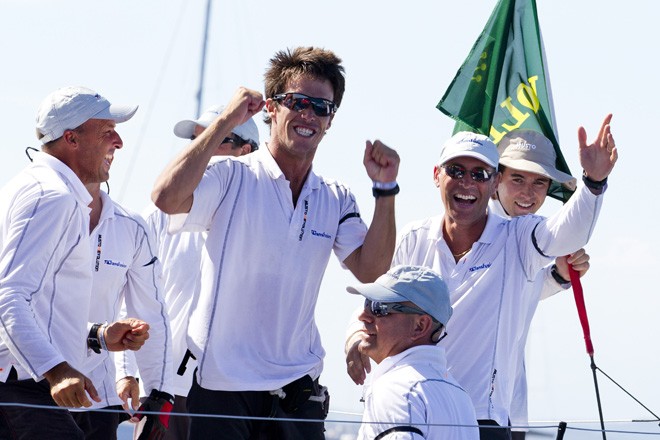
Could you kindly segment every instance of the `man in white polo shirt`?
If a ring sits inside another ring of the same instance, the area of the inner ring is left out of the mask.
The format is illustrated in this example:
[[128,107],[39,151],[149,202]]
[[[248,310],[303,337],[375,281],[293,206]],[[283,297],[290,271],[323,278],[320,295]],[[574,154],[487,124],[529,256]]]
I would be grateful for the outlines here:
[[402,438],[400,433],[406,433],[404,438],[434,440],[477,440],[479,436],[474,408],[470,398],[448,371],[444,348],[435,345],[443,338],[445,328],[452,314],[447,286],[437,273],[425,267],[400,265],[392,268],[373,283],[346,288],[351,293],[365,296],[365,305],[359,317],[365,327],[365,337],[360,341],[361,351],[376,362],[371,382],[364,394],[365,408],[358,439],[362,440]]
[[[509,424],[509,411],[517,366],[519,343],[525,332],[530,298],[528,284],[533,281],[541,269],[551,263],[554,256],[568,255],[576,251],[588,241],[599,211],[608,176],[618,156],[610,130],[611,115],[607,116],[594,143],[587,144],[585,130],[581,127],[578,133],[580,162],[584,170],[583,183],[559,212],[547,219],[532,215],[505,219],[487,210],[490,199],[497,191],[502,176],[497,172],[499,156],[496,146],[486,136],[465,132],[458,133],[445,143],[439,161],[434,170],[434,182],[440,191],[446,214],[409,224],[401,232],[392,264],[415,264],[430,267],[442,275],[449,288],[454,314],[447,331],[453,336],[440,344],[447,348],[448,364],[454,376],[472,398],[480,426],[480,438],[485,439],[510,439],[510,429],[498,428]],[[356,372],[350,374],[356,380]]]
[[90,203],[92,199],[84,185],[106,180],[115,150],[124,145],[114,126],[131,118],[138,106],[114,106],[96,92],[82,87],[65,87],[50,94],[40,105],[37,115],[37,135],[43,145],[34,162],[0,190],[0,332],[0,410],[0,437],[7,438],[17,435],[27,438],[71,439],[84,437],[68,411],[14,407],[6,404],[17,403],[76,408],[91,406],[90,399],[98,401],[99,397],[93,383],[81,373],[87,356],[97,356],[92,350],[103,349],[109,350],[138,349],[148,337],[148,324],[135,318],[108,324],[88,325],[88,313],[91,295],[92,261],[89,245]]
[[[506,134],[497,145],[500,156],[498,169],[501,179],[496,192],[489,203],[489,211],[504,218],[508,218],[536,213],[545,202],[552,180],[574,192],[577,179],[556,169],[556,155],[552,142],[540,133],[532,130],[518,129]],[[570,287],[568,267],[569,263],[582,277],[589,268],[589,256],[582,248],[570,255],[557,258],[554,264],[548,266],[538,273],[535,279],[526,284],[527,291],[522,294],[526,299],[527,309],[521,317],[525,322],[518,349],[519,360],[513,366],[517,365],[514,388],[511,398],[510,417],[513,440],[524,440],[527,423],[527,386],[524,360],[525,344],[532,319],[539,301]]]
[[[104,351],[89,359],[86,368],[90,378],[96,386],[101,402],[95,402],[84,411],[73,412],[74,419],[90,440],[116,439],[117,426],[125,417],[119,412],[130,396],[134,411],[140,405],[138,384],[133,373],[115,369],[115,357],[134,356],[139,368],[142,388],[151,399],[143,410],[166,412],[171,409],[173,389],[172,340],[163,295],[160,263],[154,238],[144,220],[137,214],[128,211],[112,200],[109,195],[100,189],[100,182],[85,185],[93,198],[90,224],[91,232],[90,242],[93,261],[93,285],[89,316],[90,322],[101,322],[114,321],[119,317],[123,303],[127,315],[136,317],[150,323],[150,338],[139,351],[111,354]],[[144,424],[151,422],[145,431],[164,431],[167,427],[167,416],[147,415]],[[100,408],[116,411],[94,411]]]
[[[327,408],[326,390],[319,383],[324,353],[313,315],[320,285],[331,252],[363,282],[371,282],[388,269],[395,243],[394,201],[399,161],[397,153],[380,142],[367,142],[363,162],[369,177],[374,181],[375,211],[369,231],[360,217],[355,198],[346,185],[317,175],[312,168],[314,156],[342,100],[345,82],[340,59],[332,51],[308,46],[277,52],[265,74],[266,103],[259,92],[240,88],[220,116],[160,174],[152,193],[155,204],[170,215],[170,230],[209,230],[202,262],[200,296],[193,302],[188,335],[189,347],[199,363],[188,399],[189,412],[238,416],[230,418],[192,417],[191,439],[239,439],[258,438],[322,439]],[[217,146],[231,131],[265,107],[267,122],[270,126],[270,140],[256,152],[236,159],[226,159],[206,168]],[[243,416],[296,419],[305,418],[308,422],[254,420]]]
[[[206,232],[182,232],[174,235],[167,232],[167,216],[153,205],[143,214],[156,240],[156,248],[163,265],[163,289],[173,337],[173,349],[172,356],[176,373],[174,377],[174,407],[173,412],[179,414],[187,412],[186,399],[192,383],[193,373],[197,364],[188,351],[187,338],[188,323],[192,298],[199,288],[200,275],[199,270],[190,270],[201,266],[202,255]],[[259,133],[254,119],[250,118],[244,123],[232,129],[231,134],[222,140],[209,164],[213,164],[224,156],[242,156],[258,149],[259,141]],[[177,137],[193,140],[203,132],[224,110],[224,106],[214,105],[205,111],[197,120],[181,120],[174,127],[174,133]],[[191,418],[179,415],[170,417],[170,425],[163,440],[186,440]]]

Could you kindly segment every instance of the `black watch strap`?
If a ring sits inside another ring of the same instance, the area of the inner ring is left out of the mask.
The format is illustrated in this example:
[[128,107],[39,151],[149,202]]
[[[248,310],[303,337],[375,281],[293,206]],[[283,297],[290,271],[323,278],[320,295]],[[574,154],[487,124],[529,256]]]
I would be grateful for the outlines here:
[[381,189],[374,187],[372,189],[373,196],[376,198],[382,197],[393,196],[399,193],[400,192],[400,188],[398,184],[396,186],[390,189],[384,190],[386,189]]
[[604,179],[600,181],[595,181],[588,177],[586,173],[587,172],[583,172],[582,179],[586,187],[587,187],[596,191],[601,190],[606,186],[608,178],[607,177]]
[[570,283],[570,280],[565,280],[557,271],[557,267],[554,263],[551,269],[551,274],[554,279],[557,283],[561,285]]
[[104,324],[94,323],[91,328],[87,338],[87,343],[88,347],[96,353],[100,354],[102,346],[100,341],[98,337],[98,329]]

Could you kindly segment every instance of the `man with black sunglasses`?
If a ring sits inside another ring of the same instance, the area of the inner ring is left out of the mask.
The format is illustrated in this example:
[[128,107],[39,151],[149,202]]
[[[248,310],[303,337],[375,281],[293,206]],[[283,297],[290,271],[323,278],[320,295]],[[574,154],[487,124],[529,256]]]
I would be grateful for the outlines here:
[[[453,374],[472,398],[481,429],[481,439],[511,439],[510,430],[498,427],[509,425],[509,412],[519,344],[524,334],[529,299],[523,296],[539,271],[552,262],[555,256],[570,255],[588,242],[599,212],[608,177],[619,157],[610,130],[611,115],[607,115],[601,127],[597,139],[587,145],[585,129],[581,127],[578,132],[580,162],[584,170],[583,183],[567,203],[554,215],[546,219],[532,214],[506,219],[488,211],[488,202],[498,189],[501,177],[497,170],[499,159],[497,148],[487,136],[466,132],[457,133],[444,144],[439,163],[434,167],[434,182],[440,191],[445,211],[443,215],[411,223],[404,228],[400,235],[392,264],[414,264],[429,267],[441,274],[448,285],[454,313],[449,331],[453,338],[440,343],[447,348],[448,364]],[[359,330],[347,343],[348,372],[356,383],[363,383],[367,366],[358,352],[359,339],[365,335]]]
[[[342,62],[332,51],[311,47],[302,47],[276,53],[265,75],[265,103],[260,93],[241,87],[224,111],[158,178],[151,197],[157,206],[170,215],[169,230],[209,230],[202,262],[200,296],[194,300],[188,332],[188,347],[199,363],[188,398],[189,412],[236,416],[231,418],[192,417],[190,438],[244,439],[255,438],[322,439],[329,401],[327,390],[319,384],[324,354],[314,316],[314,309],[325,269],[331,252],[362,282],[372,282],[389,268],[395,244],[394,195],[398,193],[397,177],[399,162],[397,153],[378,141],[366,143],[363,164],[374,185],[375,212],[369,229],[362,220],[353,194],[344,184],[320,176],[311,169],[315,154],[342,101],[345,84]],[[270,139],[255,153],[232,160],[224,160],[206,168],[215,146],[237,126],[265,108],[265,121],[270,127]],[[245,416],[314,420],[318,422],[266,421],[250,419]]]
[[347,292],[364,295],[366,304],[359,317],[364,327],[364,337],[360,342],[360,350],[378,364],[373,373],[373,379],[364,394],[365,408],[358,440],[396,438],[397,433],[414,433],[428,440],[475,440],[479,438],[474,408],[469,397],[448,371],[444,348],[436,345],[446,334],[444,330],[452,314],[447,285],[439,275],[428,268],[402,265],[393,267],[373,283],[347,288]]

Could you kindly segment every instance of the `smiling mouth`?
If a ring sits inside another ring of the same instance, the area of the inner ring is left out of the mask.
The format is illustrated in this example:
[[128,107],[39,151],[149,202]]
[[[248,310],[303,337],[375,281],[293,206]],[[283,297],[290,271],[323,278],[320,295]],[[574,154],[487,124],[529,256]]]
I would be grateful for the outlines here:
[[297,134],[303,137],[310,137],[314,135],[316,133],[315,130],[303,127],[295,127],[294,129]]
[[454,200],[461,204],[471,204],[475,203],[477,199],[476,197],[472,195],[457,194],[455,195],[454,196]]
[[516,206],[517,206],[523,209],[528,209],[532,208],[534,204],[532,203],[527,203],[527,204],[519,202],[514,202]]

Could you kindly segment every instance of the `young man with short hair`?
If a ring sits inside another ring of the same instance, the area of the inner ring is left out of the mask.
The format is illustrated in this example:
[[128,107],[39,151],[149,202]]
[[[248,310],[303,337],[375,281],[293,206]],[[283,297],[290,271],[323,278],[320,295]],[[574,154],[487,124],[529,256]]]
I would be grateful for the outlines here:
[[[193,304],[188,335],[189,348],[199,363],[188,399],[189,412],[239,416],[231,419],[192,417],[191,439],[213,438],[240,439],[256,438],[322,439],[328,403],[326,389],[319,384],[324,354],[313,315],[322,277],[331,252],[363,282],[371,282],[388,269],[395,243],[394,199],[399,161],[397,153],[379,141],[367,142],[363,163],[374,184],[375,214],[369,229],[361,219],[355,198],[346,185],[317,175],[312,168],[314,156],[340,105],[345,83],[341,61],[332,51],[311,47],[302,47],[276,53],[265,75],[266,102],[257,91],[241,88],[218,118],[160,174],[152,193],[155,205],[170,215],[170,231],[208,229],[200,293]],[[271,139],[256,152],[239,158],[223,160],[206,169],[217,143],[265,106]],[[250,420],[240,416],[314,419],[317,423]]]

